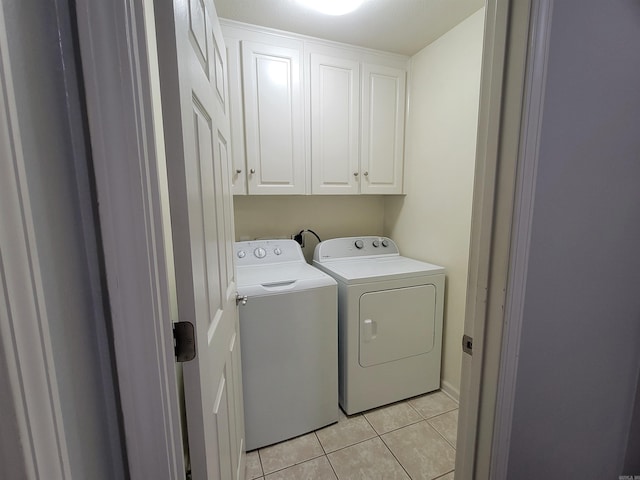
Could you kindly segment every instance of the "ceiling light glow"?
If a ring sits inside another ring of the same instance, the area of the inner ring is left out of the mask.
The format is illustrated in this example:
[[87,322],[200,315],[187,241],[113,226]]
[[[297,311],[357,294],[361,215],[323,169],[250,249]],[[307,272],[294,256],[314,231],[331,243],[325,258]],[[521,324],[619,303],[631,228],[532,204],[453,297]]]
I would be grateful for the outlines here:
[[327,15],[339,16],[347,14],[352,12],[359,8],[366,0],[297,0],[298,3],[306,7]]

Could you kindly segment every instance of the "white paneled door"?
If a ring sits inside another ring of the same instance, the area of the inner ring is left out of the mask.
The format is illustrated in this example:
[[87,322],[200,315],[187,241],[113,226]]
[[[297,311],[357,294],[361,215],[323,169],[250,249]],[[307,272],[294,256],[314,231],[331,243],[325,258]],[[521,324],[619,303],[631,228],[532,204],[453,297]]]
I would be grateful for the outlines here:
[[163,35],[175,34],[175,51],[165,48],[160,49],[162,96],[178,302],[179,320],[192,322],[196,329],[197,358],[184,364],[184,381],[191,470],[193,480],[244,479],[244,437],[238,319],[235,297],[236,285],[232,251],[234,231],[232,213],[229,110],[226,80],[226,50],[212,0],[173,0],[173,18],[164,18],[160,23]]

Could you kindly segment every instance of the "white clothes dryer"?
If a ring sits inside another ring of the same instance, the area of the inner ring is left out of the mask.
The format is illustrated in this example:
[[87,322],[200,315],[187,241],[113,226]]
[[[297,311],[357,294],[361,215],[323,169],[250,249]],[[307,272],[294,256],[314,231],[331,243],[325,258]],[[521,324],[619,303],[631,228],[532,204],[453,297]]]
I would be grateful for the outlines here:
[[335,279],[306,263],[298,243],[292,240],[260,240],[235,243],[238,290],[241,300],[239,314],[246,443],[247,451],[282,441],[314,430],[338,421],[337,337],[337,288]]
[[339,367],[339,401],[346,414],[352,414],[438,389],[440,385],[443,309],[445,282],[445,271],[443,267],[400,256],[397,245],[387,237],[367,236],[325,240],[316,246],[313,263],[338,281]]

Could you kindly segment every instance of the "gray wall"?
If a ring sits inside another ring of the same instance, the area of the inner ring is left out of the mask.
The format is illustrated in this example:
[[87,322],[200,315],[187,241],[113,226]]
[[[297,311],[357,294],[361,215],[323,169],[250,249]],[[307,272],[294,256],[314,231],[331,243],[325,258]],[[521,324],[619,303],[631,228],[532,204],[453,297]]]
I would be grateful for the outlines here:
[[[633,414],[640,361],[640,6],[639,0],[562,0],[554,4],[532,233],[508,475],[509,479],[617,479],[621,474],[640,475],[637,465],[640,451],[627,451],[627,444],[637,446],[639,413]],[[624,471],[625,456],[636,459],[635,471]],[[631,429],[632,417],[637,424]]]
[[73,48],[68,0],[2,0],[8,32],[9,52],[23,149],[47,314],[50,325],[54,360],[59,387],[64,428],[68,442],[72,478],[97,480],[125,478],[110,353],[108,343],[89,183],[88,164]]
[[637,385],[635,398],[634,411],[631,422],[628,441],[627,445],[627,449],[623,471],[626,472],[640,472],[640,381],[638,381]]
[[[21,461],[24,455],[24,450],[22,442],[16,441],[20,431],[17,418],[17,414],[13,396],[10,388],[6,388],[7,385],[11,385],[9,368],[5,360],[6,356],[4,348],[4,343],[0,340],[0,407],[2,410],[0,414],[0,478],[5,479],[20,479],[27,478],[28,473],[23,462]],[[2,297],[5,293],[0,291],[0,302],[3,301]]]

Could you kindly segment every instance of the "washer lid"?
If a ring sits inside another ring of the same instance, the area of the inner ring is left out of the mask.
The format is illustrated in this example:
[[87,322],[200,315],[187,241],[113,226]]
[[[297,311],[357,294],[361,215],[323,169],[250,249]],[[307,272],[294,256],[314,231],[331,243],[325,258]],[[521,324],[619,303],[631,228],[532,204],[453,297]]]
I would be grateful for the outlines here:
[[318,262],[314,261],[314,265],[326,271],[343,282],[349,284],[363,283],[429,275],[441,274],[445,273],[444,267],[400,256],[390,256],[388,257],[374,257],[355,259],[343,259],[332,261]]
[[303,262],[292,262],[273,265],[237,266],[237,276],[238,294],[243,295],[264,295],[305,290],[330,285],[336,285],[336,280],[314,267]]

